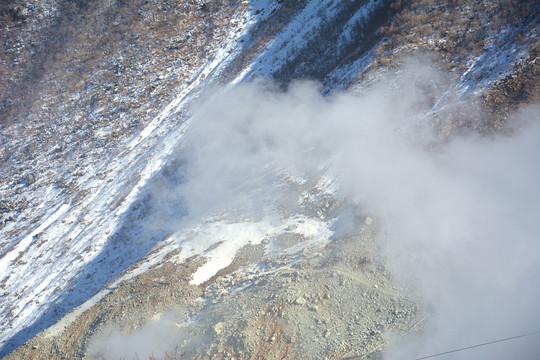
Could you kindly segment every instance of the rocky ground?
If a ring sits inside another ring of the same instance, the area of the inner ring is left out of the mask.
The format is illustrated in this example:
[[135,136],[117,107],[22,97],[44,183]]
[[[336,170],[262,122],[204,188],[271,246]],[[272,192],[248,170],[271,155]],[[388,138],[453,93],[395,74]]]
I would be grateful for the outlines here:
[[197,286],[189,284],[191,275],[202,262],[188,261],[181,265],[167,261],[122,284],[72,322],[61,322],[30,341],[4,359],[112,359],[116,353],[105,340],[118,333],[135,335],[152,324],[159,324],[166,330],[166,322],[174,322],[181,331],[161,330],[160,336],[169,337],[165,343],[170,345],[167,353],[179,358],[248,359],[315,358],[346,358],[379,359],[391,334],[403,334],[420,332],[427,314],[421,303],[415,298],[412,290],[397,285],[387,270],[384,258],[380,254],[378,243],[383,236],[379,224],[370,217],[356,216],[355,221],[359,227],[341,234],[325,246],[306,246],[303,236],[283,235],[277,243],[282,245],[282,251],[270,254],[264,251],[265,245],[244,247],[237,255],[233,263],[204,284]]

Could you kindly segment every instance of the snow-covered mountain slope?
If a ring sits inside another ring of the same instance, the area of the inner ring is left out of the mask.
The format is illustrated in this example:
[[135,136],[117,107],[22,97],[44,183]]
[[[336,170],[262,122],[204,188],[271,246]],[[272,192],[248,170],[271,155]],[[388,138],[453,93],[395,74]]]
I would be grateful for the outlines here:
[[[2,230],[4,251],[1,261],[3,281],[2,332],[3,354],[7,351],[6,343],[9,339],[10,350],[55,322],[68,311],[88,299],[149,251],[168,234],[140,234],[141,227],[134,223],[138,217],[135,208],[139,206],[145,195],[140,193],[146,182],[154,176],[185,130],[185,124],[178,126],[178,120],[170,123],[204,80],[202,75],[212,71],[227,55],[224,49],[218,49],[214,56],[215,60],[204,65],[199,71],[201,75],[170,104],[134,139],[125,145],[125,149],[113,158],[97,162],[96,166],[81,166],[85,175],[77,180],[75,196],[61,196],[53,185],[42,193],[35,194],[42,204],[35,211],[40,212],[40,220],[37,225],[28,224],[29,231],[15,231],[24,224],[12,222]],[[234,43],[232,32],[229,42]],[[237,19],[240,23],[248,19]]]
[[[97,150],[88,154],[89,161],[85,163],[84,156],[67,158],[65,163],[48,169],[46,157],[38,158],[33,172],[24,172],[15,191],[12,182],[1,183],[2,196],[15,204],[24,197],[29,206],[21,210],[5,207],[0,238],[0,302],[0,356],[6,355],[42,331],[52,326],[72,310],[71,315],[48,331],[52,337],[124,282],[150,270],[167,260],[179,264],[204,256],[205,262],[191,275],[190,284],[205,286],[232,263],[239,250],[248,245],[264,245],[269,254],[279,249],[278,242],[283,236],[300,237],[304,241],[290,252],[301,252],[303,248],[325,246],[332,240],[339,221],[332,212],[332,203],[338,203],[337,184],[327,173],[333,164],[322,145],[319,165],[314,167],[294,163],[284,167],[253,158],[247,171],[245,163],[233,177],[226,174],[236,163],[232,161],[211,162],[215,169],[193,167],[184,154],[197,148],[186,134],[204,130],[206,134],[194,138],[216,148],[195,153],[204,165],[205,156],[214,156],[227,147],[212,137],[215,124],[200,128],[192,109],[196,102],[209,103],[226,91],[223,87],[212,94],[213,85],[238,84],[262,78],[274,78],[281,86],[299,78],[318,79],[323,85],[325,93],[337,92],[359,82],[359,74],[371,80],[400,69],[390,67],[377,72],[372,64],[378,64],[377,49],[384,41],[380,26],[387,25],[398,10],[392,2],[382,0],[354,1],[342,0],[286,2],[269,0],[245,2],[223,28],[224,36],[213,40],[187,82],[178,87],[170,102],[129,141],[121,142],[113,152]],[[435,102],[424,111],[434,117],[451,104],[449,99],[481,94],[504,77],[511,75],[516,67],[538,63],[529,50],[537,40],[537,30],[530,20],[520,31],[527,35],[527,41],[516,43],[511,35],[519,31],[509,26],[479,55],[466,61],[467,69],[432,96]],[[20,146],[21,139],[15,139],[14,129],[2,129],[7,149]],[[194,184],[190,178],[195,172],[201,180],[223,177],[216,188],[204,188],[206,183]],[[65,173],[70,181],[68,191],[55,176]],[[270,187],[267,181],[243,181],[250,178],[272,178]],[[251,140],[264,141],[264,134],[256,132]],[[243,145],[244,138],[226,139]],[[226,196],[215,204],[216,194]],[[234,123],[241,132],[245,123]],[[438,43],[439,39],[428,39],[427,43]],[[199,104],[197,115],[205,113]],[[255,198],[264,203],[249,204]],[[254,197],[250,192],[264,192]],[[32,186],[37,179],[41,186]],[[194,6],[204,8],[203,3]]]
[[[231,31],[228,40],[217,48],[209,61],[197,71],[199,76],[134,139],[128,143],[115,157],[91,166],[81,166],[83,174],[74,187],[77,193],[72,196],[62,196],[54,185],[32,195],[39,199],[40,205],[32,211],[39,212],[37,225],[26,224],[21,221],[9,223],[2,231],[4,252],[0,261],[3,289],[2,338],[4,354],[56,321],[63,315],[95,294],[169,235],[166,231],[149,231],[143,226],[145,214],[153,210],[146,202],[152,187],[147,185],[163,170],[162,166],[181,140],[187,126],[180,113],[205,84],[212,81],[214,72],[218,74],[229,65],[231,56],[229,49],[238,47],[237,43],[264,14],[255,15],[255,10],[269,4],[262,3],[253,5],[241,18],[231,20],[242,32]],[[180,208],[172,215],[183,216]],[[204,249],[197,246],[193,251],[200,251]]]

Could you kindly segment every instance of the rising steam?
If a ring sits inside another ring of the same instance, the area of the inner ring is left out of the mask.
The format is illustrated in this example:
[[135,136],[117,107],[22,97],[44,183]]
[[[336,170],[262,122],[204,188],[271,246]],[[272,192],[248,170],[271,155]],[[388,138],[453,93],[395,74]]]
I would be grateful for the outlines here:
[[[164,213],[153,213],[153,223],[167,224],[175,231],[181,230],[188,218],[190,222],[215,214],[232,213],[257,221],[276,211],[299,212],[298,200],[300,192],[283,180],[316,181],[322,176],[331,177],[339,190],[337,196],[354,199],[364,211],[380,217],[388,234],[383,248],[397,282],[415,285],[430,313],[423,335],[406,338],[389,335],[392,345],[386,356],[397,359],[417,357],[535,330],[540,322],[540,169],[540,108],[531,107],[509,120],[521,126],[512,137],[496,136],[488,139],[472,134],[440,140],[433,129],[433,107],[440,98],[449,98],[452,87],[447,76],[424,64],[412,62],[408,67],[358,94],[346,93],[326,98],[320,95],[319,86],[312,82],[295,82],[284,92],[265,82],[239,85],[231,89],[214,89],[195,110],[190,128],[177,153],[186,166],[182,169],[186,182],[157,191],[167,191],[166,201],[180,200],[186,208],[187,217],[171,226]],[[534,359],[540,354],[540,341],[536,339],[476,350],[467,356],[456,354],[456,358],[495,359]],[[119,349],[131,349],[131,343],[141,343],[136,337],[117,337]],[[134,356],[120,351],[114,355]],[[152,331],[159,331],[155,324]]]

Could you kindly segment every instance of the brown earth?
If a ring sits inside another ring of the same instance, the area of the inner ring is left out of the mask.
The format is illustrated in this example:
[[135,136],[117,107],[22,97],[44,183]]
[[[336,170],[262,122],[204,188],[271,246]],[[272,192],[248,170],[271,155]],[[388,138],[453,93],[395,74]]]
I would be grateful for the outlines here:
[[278,255],[265,255],[262,247],[247,246],[240,251],[232,265],[201,286],[188,285],[190,277],[201,262],[189,261],[181,265],[167,261],[136,277],[121,284],[75,320],[59,330],[46,330],[9,355],[4,359],[111,359],[91,345],[111,336],[111,330],[131,334],[163,314],[184,320],[185,327],[181,335],[171,334],[178,337],[178,346],[170,351],[171,358],[231,359],[336,358],[378,359],[388,340],[386,335],[390,333],[403,334],[419,332],[427,315],[411,291],[397,286],[388,272],[377,244],[382,235],[377,225],[370,218],[358,217],[359,229],[341,235],[325,246],[303,246],[305,238],[281,239],[285,250],[296,248],[294,252],[283,251]]

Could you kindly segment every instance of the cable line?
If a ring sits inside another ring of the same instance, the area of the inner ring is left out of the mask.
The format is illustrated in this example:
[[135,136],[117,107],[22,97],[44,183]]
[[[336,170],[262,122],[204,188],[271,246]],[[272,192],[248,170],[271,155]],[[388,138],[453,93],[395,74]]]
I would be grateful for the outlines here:
[[502,339],[497,340],[484,343],[466,347],[448,351],[423,357],[417,358],[414,360],[422,360],[436,357],[465,350],[497,343],[515,339],[529,336],[533,335],[540,334],[540,331],[536,331],[529,333],[520,335]]

